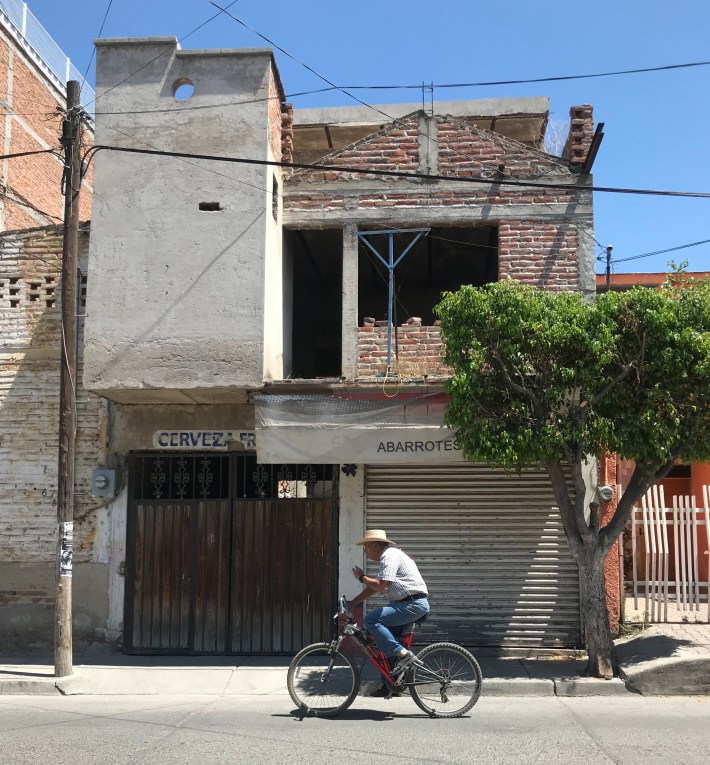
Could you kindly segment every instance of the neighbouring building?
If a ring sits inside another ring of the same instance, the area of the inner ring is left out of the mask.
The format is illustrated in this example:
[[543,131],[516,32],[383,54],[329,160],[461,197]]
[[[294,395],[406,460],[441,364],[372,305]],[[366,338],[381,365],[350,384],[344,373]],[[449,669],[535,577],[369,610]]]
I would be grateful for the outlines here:
[[[0,91],[1,131],[4,155],[53,149],[57,152],[3,159],[0,182],[0,538],[4,552],[0,567],[0,650],[52,642],[55,581],[57,444],[59,383],[59,303],[64,199],[61,186],[63,170],[60,142],[67,79],[83,79],[25,4],[16,0],[4,0],[0,5]],[[78,443],[90,439],[90,464],[96,463],[96,417],[90,418],[86,425],[82,425]],[[91,209],[91,167],[82,184],[80,216],[88,220]],[[83,253],[80,265],[82,290],[85,286],[88,240],[86,231],[82,233]],[[90,109],[94,99],[93,91],[86,83],[82,89],[82,103]],[[91,123],[86,121],[83,139],[87,149],[93,140]],[[82,486],[78,486],[77,513],[82,513]],[[81,595],[75,615],[81,625]]]
[[[96,144],[255,160],[235,163],[102,150],[96,155],[94,212],[83,255],[88,275],[81,327],[75,551],[75,637],[81,641],[104,641],[135,653],[289,653],[328,634],[336,595],[358,591],[349,569],[363,560],[354,543],[365,527],[381,527],[416,558],[430,586],[433,609],[422,638],[445,637],[469,644],[540,649],[580,645],[578,571],[568,551],[547,475],[540,469],[515,475],[462,461],[443,422],[445,379],[440,332],[433,311],[442,291],[511,277],[549,290],[595,291],[590,149],[594,141],[592,108],[573,107],[570,134],[562,158],[543,151],[549,104],[545,98],[436,102],[428,111],[414,105],[294,110],[287,102],[271,50],[182,51],[173,37],[97,41]],[[17,516],[2,538],[15,549],[2,582],[15,581],[18,599],[0,633],[5,646],[48,642],[31,615],[49,603],[56,531],[49,498],[55,490],[56,400],[42,402],[35,357],[22,356],[11,380],[15,429],[28,430],[39,446],[17,460],[35,466],[16,476]],[[26,348],[57,350],[56,308],[42,297],[13,314],[3,303],[3,315]],[[0,242],[0,258],[25,269],[38,246],[56,264],[56,229],[5,235]],[[366,175],[361,168],[401,175]]]
[[[83,78],[24,3],[17,0],[4,0],[0,7],[0,111],[3,117],[0,127],[3,155],[52,149],[57,152],[2,160],[0,183],[0,231],[16,230],[62,222],[64,201],[61,191],[63,161],[59,141],[66,102],[66,81],[72,79],[83,82]],[[82,186],[80,217],[85,220],[91,216],[91,169]],[[82,88],[82,102],[91,108],[94,100],[93,90],[85,83]],[[88,149],[93,139],[91,125],[86,124],[83,143]]]

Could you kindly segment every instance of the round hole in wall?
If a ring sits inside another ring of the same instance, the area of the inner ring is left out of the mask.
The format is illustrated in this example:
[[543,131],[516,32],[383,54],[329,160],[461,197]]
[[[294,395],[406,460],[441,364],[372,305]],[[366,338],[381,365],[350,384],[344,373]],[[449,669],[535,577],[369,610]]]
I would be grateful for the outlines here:
[[173,85],[173,94],[176,99],[182,101],[190,99],[194,93],[194,86],[191,80],[186,78],[182,78],[175,81]]

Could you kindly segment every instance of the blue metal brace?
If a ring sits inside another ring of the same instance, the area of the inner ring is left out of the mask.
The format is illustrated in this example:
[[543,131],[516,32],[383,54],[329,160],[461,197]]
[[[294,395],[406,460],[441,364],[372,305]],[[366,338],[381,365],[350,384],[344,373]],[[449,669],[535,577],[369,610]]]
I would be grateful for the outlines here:
[[[373,231],[358,231],[354,234],[369,248],[388,270],[389,277],[388,282],[388,335],[387,362],[388,370],[391,364],[394,294],[394,268],[399,264],[420,238],[430,232],[429,227],[419,229],[396,229]],[[387,261],[373,246],[366,237],[374,235],[386,235],[388,239],[388,257]],[[394,237],[398,234],[417,234],[395,261],[394,250]]]

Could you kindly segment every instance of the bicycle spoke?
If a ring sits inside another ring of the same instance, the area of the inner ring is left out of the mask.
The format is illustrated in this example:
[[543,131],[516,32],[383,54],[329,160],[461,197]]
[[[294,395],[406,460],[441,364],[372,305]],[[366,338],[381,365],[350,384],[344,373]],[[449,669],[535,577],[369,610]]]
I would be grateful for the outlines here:
[[288,686],[291,697],[298,706],[313,714],[323,716],[331,716],[348,707],[356,697],[359,687],[359,676],[352,661],[346,656],[338,652],[334,654],[328,644],[315,644],[304,649],[295,657],[289,668],[288,677]]
[[431,645],[422,650],[418,656],[418,665],[412,671],[412,681],[410,689],[413,698],[418,705],[432,716],[445,717],[459,716],[472,707],[477,700],[481,689],[481,679],[480,670],[473,656],[466,650],[453,644],[440,643]]

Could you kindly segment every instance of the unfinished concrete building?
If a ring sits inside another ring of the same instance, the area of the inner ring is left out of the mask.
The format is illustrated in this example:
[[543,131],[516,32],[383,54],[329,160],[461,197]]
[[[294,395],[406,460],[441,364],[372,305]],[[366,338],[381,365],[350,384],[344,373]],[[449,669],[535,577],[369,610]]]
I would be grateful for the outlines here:
[[[461,460],[453,434],[444,425],[442,342],[433,310],[443,291],[512,277],[549,290],[594,291],[594,246],[589,151],[594,137],[591,106],[573,107],[570,137],[562,158],[542,149],[549,108],[545,98],[436,103],[427,111],[415,105],[293,110],[287,103],[271,50],[182,51],[173,38],[99,41],[97,59],[97,144],[250,160],[236,163],[103,150],[96,155],[94,212],[89,252],[82,394],[101,401],[101,447],[92,466],[116,479],[108,491],[92,485],[93,499],[77,519],[77,580],[92,570],[87,596],[96,618],[85,617],[81,639],[106,641],[134,653],[226,653],[287,654],[327,634],[336,594],[355,594],[350,566],[362,564],[362,551],[353,544],[366,526],[382,528],[415,557],[430,587],[433,611],[421,638],[444,637],[469,644],[536,648],[580,645],[578,581],[545,472],[533,469],[518,476]],[[85,464],[76,481],[92,481]]]

